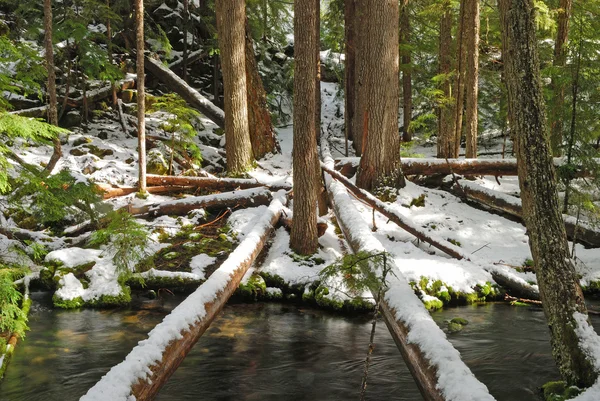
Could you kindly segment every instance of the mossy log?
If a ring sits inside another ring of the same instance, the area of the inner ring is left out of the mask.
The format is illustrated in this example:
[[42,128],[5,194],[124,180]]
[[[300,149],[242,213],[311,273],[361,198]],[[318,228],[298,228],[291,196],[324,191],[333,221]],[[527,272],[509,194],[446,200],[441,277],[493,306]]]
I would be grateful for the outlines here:
[[202,188],[222,191],[233,190],[238,188],[243,189],[262,187],[269,187],[272,191],[282,190],[292,190],[292,185],[283,182],[275,184],[270,184],[259,181],[255,179],[225,178],[197,177],[147,175],[147,184],[151,186],[154,185],[160,185],[164,186],[168,185],[191,186],[198,188]]
[[[370,193],[359,188],[338,172],[321,163],[321,168],[351,191],[357,198],[363,201],[388,218],[402,228],[419,239],[431,245],[450,256],[459,260],[464,259],[469,261],[473,261],[474,257],[459,247],[440,237],[429,234],[416,225],[412,223],[399,213],[395,211],[387,204],[378,199]],[[539,291],[534,287],[523,281],[516,280],[511,275],[505,274],[499,269],[489,266],[487,269],[497,283],[517,295],[532,299],[539,299]]]
[[[521,201],[520,199],[500,192],[484,188],[474,183],[463,180],[459,180],[459,184],[452,187],[456,194],[465,196],[470,200],[478,203],[489,208],[512,216],[522,220],[523,216]],[[600,231],[599,231],[569,215],[563,215],[567,236],[571,241],[575,241],[589,247],[600,247]]]
[[184,215],[195,209],[220,210],[237,207],[255,207],[261,205],[268,205],[272,198],[272,194],[267,188],[261,187],[204,196],[190,197],[172,201],[159,203],[138,207],[131,205],[127,206],[129,213],[142,217],[156,217],[164,215]]
[[225,116],[224,111],[213,104],[213,103],[190,86],[167,67],[163,65],[160,61],[146,56],[145,61],[145,68],[157,78],[168,86],[172,90],[177,93],[191,106],[199,111],[221,128],[225,128]]
[[[438,175],[448,175],[453,174],[471,176],[517,176],[517,162],[515,158],[507,159],[449,159],[423,158],[403,158],[401,162],[404,175],[419,175],[423,176]],[[346,177],[350,178],[356,174],[360,161],[358,157],[339,158],[335,162],[335,169],[339,171]],[[589,176],[590,173],[579,168],[574,174],[575,177]],[[564,158],[554,158],[554,165],[557,167],[564,164]]]

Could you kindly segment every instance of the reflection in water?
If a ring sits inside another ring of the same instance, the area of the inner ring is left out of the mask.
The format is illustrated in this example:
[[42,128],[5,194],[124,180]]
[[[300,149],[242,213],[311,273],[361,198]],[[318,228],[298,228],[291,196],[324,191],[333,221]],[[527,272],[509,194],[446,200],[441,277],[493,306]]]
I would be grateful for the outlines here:
[[[188,400],[318,400],[345,400],[358,399],[364,359],[370,331],[368,317],[346,318],[311,309],[285,304],[229,305],[201,339],[157,397],[159,401]],[[122,361],[126,354],[164,317],[164,312],[154,311],[113,310],[105,311],[90,310],[70,311],[52,310],[48,294],[36,293],[30,317],[30,331],[25,342],[20,343],[4,380],[0,385],[0,401],[76,400],[114,365]],[[538,387],[546,381],[556,379],[558,374],[551,357],[547,331],[542,310],[512,307],[502,304],[488,304],[483,306],[468,306],[432,313],[433,318],[443,327],[445,320],[460,316],[470,321],[464,330],[449,337],[478,378],[483,381],[498,400],[536,400]],[[422,400],[384,324],[379,324],[367,395],[369,400]],[[180,297],[165,306],[171,309]]]

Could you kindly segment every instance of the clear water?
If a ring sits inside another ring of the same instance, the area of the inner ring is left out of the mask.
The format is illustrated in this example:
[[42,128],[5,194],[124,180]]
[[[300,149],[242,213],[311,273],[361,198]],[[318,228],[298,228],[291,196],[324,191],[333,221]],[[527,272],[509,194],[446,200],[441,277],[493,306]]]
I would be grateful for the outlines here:
[[[230,304],[200,340],[157,397],[159,401],[182,400],[345,400],[358,399],[364,360],[371,327],[368,317],[343,317],[318,310],[287,304]],[[36,293],[30,316],[30,331],[25,342],[20,343],[0,387],[0,401],[59,401],[76,400],[114,365],[122,361],[127,354],[181,298],[170,299],[161,311],[135,310],[126,309],[103,311],[92,310],[70,311],[53,310],[48,293]],[[433,318],[443,327],[444,321],[456,317],[464,317],[470,322],[463,331],[448,336],[467,364],[498,400],[536,400],[538,387],[547,381],[556,379],[558,374],[551,356],[547,330],[542,310],[497,304],[448,309],[433,313]],[[378,326],[373,362],[370,369],[367,400],[423,400],[385,326],[382,321]],[[600,328],[600,319],[594,318],[594,324]]]

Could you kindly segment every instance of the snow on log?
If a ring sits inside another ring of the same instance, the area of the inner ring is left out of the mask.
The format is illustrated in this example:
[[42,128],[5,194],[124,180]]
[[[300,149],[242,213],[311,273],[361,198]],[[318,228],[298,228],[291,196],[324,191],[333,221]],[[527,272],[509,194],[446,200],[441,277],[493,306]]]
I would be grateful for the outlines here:
[[170,89],[177,93],[194,108],[199,111],[221,128],[224,128],[225,122],[225,118],[224,111],[217,107],[213,103],[190,86],[182,79],[170,70],[158,60],[147,57],[145,59],[145,68],[150,71],[153,75],[167,85]]
[[[209,54],[205,51],[207,50],[200,49],[195,51],[188,54],[187,59],[187,65],[189,66],[199,60],[208,55]],[[168,67],[170,70],[174,70],[183,67],[183,60],[184,62],[183,56],[175,61],[169,64]]]
[[[88,103],[93,103],[108,97],[112,95],[113,87],[110,83],[107,85],[87,92],[86,98]],[[13,114],[25,117],[44,118],[47,112],[48,106],[41,106],[41,107],[19,110],[10,113]],[[66,106],[66,111],[82,106],[85,98],[81,96],[73,99],[68,99]],[[118,90],[122,90],[130,88],[135,84],[135,79],[132,78],[121,80],[117,86]]]
[[[494,176],[517,176],[517,162],[515,158],[505,159],[452,159],[422,158],[403,158],[401,162],[404,175],[447,175],[451,174],[466,175],[475,175],[479,176],[483,175]],[[359,157],[338,158],[335,162],[335,169],[339,171],[345,176],[349,178],[355,174],[358,168],[360,161]],[[559,166],[565,163],[565,158],[555,158],[554,161],[555,166]],[[584,171],[580,170],[574,175],[580,177],[590,175]]]
[[[522,220],[522,207],[520,199],[500,192],[485,188],[473,182],[465,180],[459,180],[457,185],[454,186],[455,192],[460,194],[464,193],[468,199],[488,207],[494,210],[509,214]],[[565,227],[568,238],[589,247],[600,247],[600,231],[581,221],[578,222],[575,217],[563,214],[563,219],[565,223]]]
[[[111,199],[111,198],[123,196],[138,192],[139,189],[136,187],[113,187],[109,185],[101,184],[97,184],[98,189],[102,192],[103,199]],[[147,192],[153,194],[165,194],[183,192],[190,189],[194,189],[194,186],[187,186],[169,185],[167,186],[159,186],[147,187]]]
[[280,180],[272,183],[262,182],[255,179],[222,178],[200,177],[173,176],[147,175],[147,185],[168,185],[191,186],[198,188],[204,188],[218,190],[233,190],[237,188],[245,189],[250,188],[254,188],[264,186],[276,191],[281,190],[291,190],[292,186],[288,183],[284,182]]
[[181,199],[136,207],[132,205],[127,206],[129,213],[137,216],[150,217],[156,217],[164,215],[184,215],[193,210],[202,208],[205,209],[219,209],[232,208],[237,206],[244,207],[252,207],[260,205],[268,205],[272,198],[272,194],[267,188],[262,187],[229,192],[203,196],[194,196]]
[[152,399],[173,373],[222,309],[227,301],[239,285],[244,275],[262,249],[274,226],[280,217],[285,197],[282,193],[277,193],[266,212],[224,263],[193,293],[169,314],[149,334],[147,339],[140,342],[121,363],[115,366],[79,400],[84,401],[127,401],[132,400],[143,401]]
[[[394,276],[389,282],[389,287],[381,304],[381,311],[389,330],[425,400],[430,401],[454,401],[476,400],[481,401],[494,400],[485,385],[478,381],[462,360],[459,353],[450,343],[443,332],[431,318],[424,306],[398,268],[393,266]],[[373,235],[367,224],[354,205],[352,199],[343,185],[325,174],[326,186],[339,224],[347,240],[355,253],[360,251],[380,253],[385,250],[383,246]],[[329,155],[325,139],[321,146],[327,170],[333,170],[333,160]]]
[[482,266],[482,268],[489,272],[497,283],[512,293],[520,296],[524,298],[535,299],[539,299],[539,293],[537,285],[532,285],[508,269],[501,266],[496,266],[479,259],[443,238],[439,236],[430,234],[424,231],[418,226],[409,221],[400,213],[395,210],[395,205],[390,205],[381,201],[370,193],[359,188],[338,172],[329,167],[325,164],[321,162],[321,169],[337,180],[352,192],[355,196],[363,201],[388,218],[403,229],[422,241],[426,242],[450,256],[459,260],[464,259],[475,263]]

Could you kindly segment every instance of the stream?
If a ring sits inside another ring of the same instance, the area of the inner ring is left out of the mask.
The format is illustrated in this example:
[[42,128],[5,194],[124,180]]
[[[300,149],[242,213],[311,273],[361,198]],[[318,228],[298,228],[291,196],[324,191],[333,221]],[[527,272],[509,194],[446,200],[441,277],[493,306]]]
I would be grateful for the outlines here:
[[[349,400],[358,399],[371,325],[368,316],[345,317],[299,305],[268,303],[227,305],[224,311],[204,335],[158,395],[158,401],[185,400]],[[62,401],[77,400],[113,366],[123,360],[127,354],[183,297],[169,298],[161,310],[136,310],[130,309],[65,311],[52,308],[50,293],[33,293],[27,339],[19,344],[0,387],[0,401]],[[432,317],[443,328],[446,321],[459,316],[470,322],[461,332],[449,334],[450,340],[461,353],[465,362],[499,401],[537,400],[539,386],[559,376],[550,353],[549,338],[542,309],[488,303],[447,309],[433,313]],[[376,346],[369,374],[367,400],[423,400],[384,323],[380,320],[375,338]],[[600,316],[591,316],[596,329],[600,328]]]

